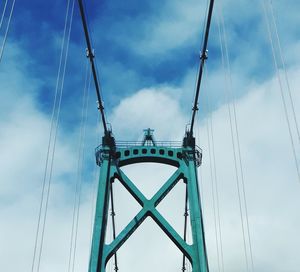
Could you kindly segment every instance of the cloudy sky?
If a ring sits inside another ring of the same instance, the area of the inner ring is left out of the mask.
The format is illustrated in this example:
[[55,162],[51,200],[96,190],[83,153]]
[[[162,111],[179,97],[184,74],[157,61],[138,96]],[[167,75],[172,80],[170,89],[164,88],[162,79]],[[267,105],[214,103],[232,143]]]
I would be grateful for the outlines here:
[[[296,117],[300,118],[299,74],[300,70],[300,2],[296,0],[253,0],[216,0],[208,49],[209,56],[201,90],[196,128],[197,143],[203,150],[203,163],[199,171],[210,271],[249,272],[299,272],[300,230],[300,181],[296,170],[294,153],[300,165],[300,145],[289,95],[290,90]],[[117,140],[140,140],[144,128],[152,127],[158,140],[181,140],[190,119],[207,3],[203,0],[167,0],[155,1],[87,0],[86,5],[106,113]],[[37,225],[53,105],[57,83],[57,77],[68,1],[17,1],[0,65],[0,248],[0,271],[38,271],[36,263],[32,270]],[[67,53],[65,75],[62,96],[47,214],[39,272],[68,271],[70,256],[74,259],[74,271],[87,271],[97,175],[99,171],[94,162],[94,149],[99,143],[102,132],[98,125],[96,98],[93,86],[85,88],[86,69],[85,42],[77,4],[75,0],[69,47],[64,46],[63,55]],[[182,254],[163,234],[149,218],[119,251],[119,271],[181,271]],[[163,182],[173,173],[175,169],[149,164],[123,169],[146,195],[150,198]],[[184,186],[180,182],[157,209],[182,233],[184,206]],[[121,230],[140,208],[120,184],[115,183],[117,233]],[[243,189],[237,147],[239,140],[253,261],[252,268],[250,257],[250,246],[246,230],[246,242],[244,246],[242,226],[246,226],[244,195],[240,193],[243,217],[241,225],[238,189]],[[77,180],[81,183],[81,191],[76,251],[73,256],[72,221]],[[3,41],[13,0],[0,2],[0,15],[7,3],[0,30],[0,47]],[[272,15],[276,21],[281,48],[278,44]],[[274,68],[274,61],[269,35],[272,41],[278,70]],[[237,158],[238,180],[235,172],[234,153]],[[70,0],[68,18],[70,24],[72,5]],[[239,137],[236,138],[234,108]],[[284,109],[281,90],[287,107],[287,116]],[[226,48],[230,62],[229,70],[226,59]],[[286,71],[282,64],[280,50],[284,59]],[[233,142],[230,123],[234,125]],[[222,64],[222,50],[225,60]],[[113,268],[109,263],[108,272]],[[214,215],[219,213],[219,220]]]

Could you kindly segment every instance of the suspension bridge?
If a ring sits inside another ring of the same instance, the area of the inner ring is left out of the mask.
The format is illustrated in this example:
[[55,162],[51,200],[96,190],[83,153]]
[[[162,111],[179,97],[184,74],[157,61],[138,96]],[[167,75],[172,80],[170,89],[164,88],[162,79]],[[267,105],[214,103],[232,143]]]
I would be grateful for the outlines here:
[[[251,156],[251,150],[243,153],[241,136],[245,135],[239,127],[248,127],[238,122],[237,98],[233,92],[234,82],[226,24],[222,8],[216,5],[214,0],[207,1],[203,14],[203,25],[200,51],[194,92],[189,117],[181,128],[182,137],[176,141],[172,139],[163,141],[156,136],[160,133],[150,125],[139,129],[143,132],[140,139],[124,140],[115,136],[114,131],[118,129],[118,123],[108,122],[105,98],[107,90],[101,87],[97,61],[101,54],[94,45],[94,31],[89,23],[87,7],[83,1],[67,0],[65,16],[55,90],[50,122],[49,139],[45,147],[46,155],[45,167],[42,175],[41,198],[39,203],[30,271],[50,271],[42,262],[47,257],[45,253],[47,230],[51,207],[51,197],[55,176],[55,159],[60,147],[58,142],[63,103],[63,93],[66,83],[67,60],[70,53],[70,38],[75,18],[80,19],[81,34],[84,38],[83,52],[86,57],[80,117],[80,128],[78,134],[78,153],[75,161],[74,192],[70,214],[69,237],[57,242],[57,246],[64,245],[67,255],[64,271],[78,271],[79,250],[82,245],[79,239],[80,233],[80,220],[88,220],[82,213],[84,181],[87,177],[95,181],[89,185],[92,206],[89,233],[85,240],[89,247],[88,260],[82,267],[88,272],[123,271],[122,250],[140,229],[143,236],[149,236],[149,230],[145,231],[141,228],[150,218],[177,251],[176,262],[171,268],[177,271],[207,272],[212,271],[265,271],[260,261],[258,245],[262,242],[256,240],[255,226],[259,218],[251,219],[251,209],[248,202],[249,198],[248,187],[255,193],[247,178],[247,155]],[[263,0],[260,7],[264,19],[275,76],[271,86],[277,86],[286,128],[286,146],[289,146],[289,168],[293,177],[290,181],[297,190],[300,182],[299,157],[300,139],[298,121],[298,98],[293,92],[282,46],[272,1]],[[212,101],[201,104],[201,94],[208,88],[210,72],[207,62],[217,49],[208,50],[212,25],[218,34],[220,59],[225,80],[226,102],[221,112],[228,115],[228,143],[224,151],[224,157],[232,162],[232,179],[235,189],[235,197],[230,191],[228,195],[233,199],[235,211],[222,216],[224,201],[222,194],[228,184],[222,184],[223,179],[228,179],[227,163],[219,160],[217,151],[220,145],[216,140],[218,136],[215,131],[217,125],[223,129],[223,122],[216,124],[212,115]],[[85,151],[87,138],[89,109],[91,108],[89,91],[93,86],[95,90],[97,102],[94,113],[97,120],[97,140],[94,153],[94,170],[89,169],[89,175],[83,174],[88,155]],[[0,64],[4,55],[16,1],[6,1],[1,2],[2,14],[0,25],[2,44],[0,54]],[[155,184],[158,173],[148,176],[146,165],[169,166],[167,173],[159,185]],[[201,132],[201,107],[207,107],[208,116],[202,116],[206,119],[205,134]],[[228,260],[230,250],[239,252],[236,269]],[[130,176],[127,171],[135,166],[139,168],[141,182]],[[175,190],[176,194],[165,212],[160,208],[162,204],[168,205],[168,201]],[[172,204],[175,208],[176,221],[168,214]],[[147,242],[135,250],[139,252],[147,252]],[[147,193],[143,188],[146,179],[153,194]],[[154,248],[160,255],[169,254],[162,251],[158,242]],[[127,195],[126,201],[120,199],[122,189]],[[206,209],[205,199],[212,202],[210,209]],[[141,267],[138,270],[151,271],[151,268]],[[226,165],[225,171],[219,172],[222,164]],[[149,255],[149,262],[155,262],[155,258]],[[176,123],[176,116],[172,116],[172,120],[167,121]],[[294,270],[290,267],[286,271],[297,271],[297,266]],[[236,244],[229,244],[230,239],[236,241]],[[203,166],[204,161],[208,165],[206,170]],[[150,234],[154,237],[159,231]],[[209,182],[202,176],[209,177]]]

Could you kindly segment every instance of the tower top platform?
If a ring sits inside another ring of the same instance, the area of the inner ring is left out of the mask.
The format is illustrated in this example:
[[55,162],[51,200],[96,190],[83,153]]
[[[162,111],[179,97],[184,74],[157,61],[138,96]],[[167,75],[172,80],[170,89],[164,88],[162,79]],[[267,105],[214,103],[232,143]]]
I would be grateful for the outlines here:
[[[198,168],[201,164],[202,160],[202,150],[197,145],[195,148],[187,147],[182,147],[182,142],[168,141],[161,141],[155,142],[155,145],[144,145],[144,141],[119,141],[121,142],[116,142],[116,146],[113,152],[112,157],[117,162],[120,167],[131,164],[147,162],[168,164],[177,167],[179,167],[182,161],[187,160],[194,160]],[[111,151],[109,147],[103,145],[99,145],[95,150],[96,160],[97,165],[101,166],[104,156],[108,156]]]

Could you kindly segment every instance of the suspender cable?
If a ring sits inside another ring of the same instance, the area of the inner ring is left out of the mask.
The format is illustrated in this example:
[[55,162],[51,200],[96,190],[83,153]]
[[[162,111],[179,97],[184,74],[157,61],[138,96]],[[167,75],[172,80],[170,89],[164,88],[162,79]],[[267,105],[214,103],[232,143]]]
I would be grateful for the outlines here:
[[242,232],[244,247],[245,259],[247,271],[254,271],[254,265],[252,249],[252,245],[248,215],[248,206],[246,196],[246,188],[244,178],[244,174],[243,165],[242,161],[237,118],[236,102],[234,93],[233,92],[233,85],[231,73],[231,66],[228,49],[228,45],[226,33],[226,27],[222,9],[219,9],[219,15],[220,19],[218,22],[219,35],[223,69],[224,69],[225,73],[225,80],[227,84],[227,88],[225,88],[227,99],[228,100],[227,107],[228,112],[232,145],[234,166],[239,206]]
[[198,102],[200,90],[200,86],[201,84],[204,66],[205,62],[207,58],[207,48],[209,33],[211,22],[212,15],[214,3],[214,0],[210,0],[209,8],[208,13],[206,26],[204,39],[203,41],[203,45],[200,58],[201,59],[199,72],[197,82],[196,91],[193,108],[192,109],[192,115],[190,131],[190,135],[192,136],[193,134],[193,130],[195,118],[196,113],[198,109]]
[[[263,10],[267,28],[270,43],[272,51],[273,60],[279,86],[281,98],[284,110],[285,117],[288,129],[289,136],[290,138],[295,165],[297,173],[298,180],[300,183],[300,171],[296,149],[293,135],[292,130],[291,123],[288,112],[288,107],[286,99],[284,93],[283,83],[280,74],[278,61],[276,57],[275,45],[273,39],[271,29],[271,24],[269,21],[267,11],[267,4],[265,0],[263,2]],[[298,129],[297,121],[294,116],[294,119],[296,126],[297,131]],[[291,94],[290,93],[290,97],[292,105],[292,109],[294,110]],[[279,39],[278,42],[278,46],[281,48]],[[289,84],[287,79],[287,84],[289,90]],[[283,64],[285,70],[285,66],[283,61]],[[286,75],[287,77],[287,72]],[[282,59],[283,60],[283,56]]]
[[31,272],[39,271],[41,257],[43,244],[45,227],[49,196],[52,179],[53,166],[56,144],[58,128],[58,125],[60,117],[60,111],[62,99],[65,75],[67,63],[68,51],[72,24],[74,1],[71,8],[70,0],[68,0],[67,5],[64,28],[63,36],[62,40],[60,58],[55,89],[55,94],[52,111],[51,121],[46,159],[42,185],[42,190],[39,210],[37,227],[36,231],[34,248]]
[[[1,62],[5,46],[9,30],[10,24],[14,9],[15,5],[15,0],[14,0],[12,4],[8,20],[6,29],[5,34],[4,36],[2,45],[0,51],[0,62]],[[1,25],[2,23],[2,17],[1,19]],[[6,6],[5,7],[6,9]],[[4,11],[5,13],[5,10]]]
[[[113,237],[114,241],[116,238],[116,234],[115,219],[115,214],[116,216],[114,208],[113,189],[113,185],[111,181],[110,193],[111,195],[111,211],[112,225]],[[116,271],[120,270],[118,268],[117,256],[117,253],[115,253],[114,256],[114,263],[115,261],[114,266],[115,266],[114,269]]]
[[0,30],[2,26],[2,25],[6,10],[7,6],[8,0],[6,0],[4,6],[1,18],[0,23]]
[[[94,164],[93,182],[92,197],[92,206],[91,210],[92,210],[91,216],[90,235],[90,249],[92,249],[92,240],[94,221],[96,205],[96,196],[98,189],[98,185],[99,185],[98,181],[99,179],[99,175],[98,171],[97,164]],[[97,129],[98,132],[99,130],[99,135],[97,132],[97,136],[100,135],[100,129],[101,129],[99,125],[99,115],[97,115],[96,125]],[[99,137],[95,137],[97,141],[95,145],[97,145],[100,140]]]
[[[206,119],[205,123],[207,134],[207,142],[209,163],[210,173],[211,187],[214,219],[215,233],[216,246],[218,266],[218,271],[224,272],[224,265],[223,246],[220,211],[219,190],[217,172],[217,168],[215,146],[213,123],[213,117],[211,103],[208,95],[206,98],[206,111],[210,113]],[[211,89],[208,83],[208,67],[205,67],[204,72],[204,77],[206,84],[206,89]]]
[[[187,226],[188,214],[189,216],[188,211],[188,186],[186,182],[186,187],[185,200],[185,204],[184,221],[184,240],[186,243],[187,239]],[[183,255],[182,270],[183,272],[186,271],[186,257],[184,253]]]
[[221,266],[220,251],[219,245],[220,246],[218,234],[218,229],[216,207],[216,200],[214,186],[214,185],[213,164],[211,148],[211,139],[210,132],[209,123],[208,121],[206,122],[207,138],[208,151],[209,163],[210,174],[211,184],[212,201],[213,207],[213,213],[215,236],[216,247],[217,261],[217,267],[218,267],[217,271],[220,272],[223,267]]
[[85,80],[83,94],[81,114],[80,129],[78,147],[77,170],[76,181],[75,185],[73,209],[71,234],[69,255],[68,268],[68,272],[74,271],[75,267],[76,254],[79,219],[79,214],[81,202],[81,198],[83,177],[83,169],[85,142],[84,142],[86,134],[86,127],[88,115],[87,113],[88,109],[89,99],[89,92],[91,80],[91,75],[88,63],[88,59],[86,65]]
[[87,45],[88,53],[88,58],[89,58],[92,69],[92,73],[93,75],[94,81],[98,103],[99,108],[98,108],[101,114],[102,122],[104,130],[105,135],[107,135],[108,131],[105,116],[104,108],[103,103],[101,98],[99,81],[98,78],[95,65],[94,58],[95,57],[93,52],[92,49],[89,32],[86,18],[83,5],[82,0],[78,0],[78,3],[84,31]]
[[284,71],[284,76],[286,83],[287,89],[291,107],[293,117],[297,135],[299,144],[300,144],[300,132],[295,108],[294,104],[293,100],[294,101],[291,90],[289,80],[287,69],[284,58],[283,54],[283,50],[281,44],[280,38],[279,36],[278,29],[274,12],[273,3],[272,1],[269,1],[269,6],[271,13],[271,17],[273,22],[274,28],[275,33],[278,47],[279,51],[279,54],[281,62],[282,67]]

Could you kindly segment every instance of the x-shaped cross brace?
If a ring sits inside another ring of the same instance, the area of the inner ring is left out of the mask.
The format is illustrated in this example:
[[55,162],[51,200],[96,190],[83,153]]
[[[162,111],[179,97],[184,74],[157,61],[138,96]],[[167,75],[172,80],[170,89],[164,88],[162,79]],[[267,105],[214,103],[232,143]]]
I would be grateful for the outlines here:
[[178,182],[178,181],[184,177],[183,173],[178,169],[174,173],[165,183],[155,195],[149,200],[143,194],[135,185],[124,173],[120,168],[114,167],[115,176],[143,208],[140,211],[119,234],[111,243],[104,246],[104,253],[106,261],[119,249],[134,232],[142,223],[146,218],[146,217],[150,216],[183,253],[191,260],[193,253],[193,247],[185,242],[181,237],[167,221],[159,212],[156,208],[158,204],[159,204]]

